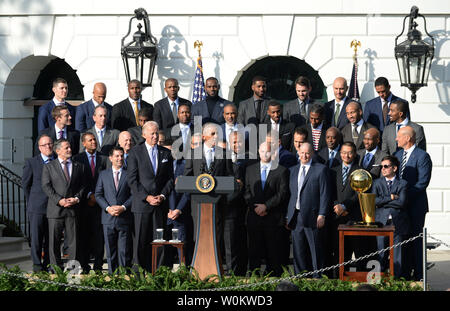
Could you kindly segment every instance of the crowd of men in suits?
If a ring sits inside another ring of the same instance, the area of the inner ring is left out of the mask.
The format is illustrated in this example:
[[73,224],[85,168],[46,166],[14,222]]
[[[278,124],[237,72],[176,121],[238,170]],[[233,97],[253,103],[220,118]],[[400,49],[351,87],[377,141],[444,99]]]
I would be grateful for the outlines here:
[[[178,96],[180,86],[175,78],[166,79],[164,89],[167,96],[153,105],[142,100],[140,81],[133,80],[128,83],[128,98],[112,106],[105,102],[107,90],[104,83],[94,84],[92,99],[76,107],[66,102],[68,86],[64,79],[58,78],[53,83],[54,98],[39,109],[38,122],[39,136],[35,145],[35,157],[27,160],[23,172],[23,181],[31,230],[31,254],[35,271],[48,270],[48,264],[63,266],[62,255],[79,261],[84,272],[91,270],[90,259],[94,270],[102,270],[105,249],[110,274],[120,267],[151,271],[151,245],[157,228],[164,228],[165,239],[170,239],[170,228],[179,228],[179,237],[184,243],[187,265],[191,263],[195,243],[194,239],[196,207],[189,194],[176,193],[175,186],[178,176],[195,176],[206,173],[216,176],[235,176],[236,192],[221,196],[216,217],[217,239],[229,274],[244,275],[266,264],[265,272],[278,276],[289,263],[292,246],[294,272],[311,271],[338,263],[338,225],[362,221],[357,194],[350,186],[350,175],[362,167],[373,176],[371,191],[376,194],[376,221],[384,225],[393,224],[395,228],[394,241],[398,243],[421,232],[428,209],[426,190],[431,178],[432,162],[427,152],[423,127],[411,121],[408,102],[391,94],[388,80],[383,77],[376,79],[375,88],[379,96],[365,103],[364,110],[361,103],[347,97],[347,81],[339,76],[333,83],[334,100],[324,103],[314,101],[309,95],[313,89],[307,77],[300,77],[294,82],[297,98],[284,104],[267,97],[267,85],[265,77],[255,76],[252,82],[252,96],[236,105],[219,96],[220,84],[215,77],[205,80],[206,99],[194,104]],[[416,279],[422,278],[422,246],[420,238],[411,243],[394,249],[395,276]],[[352,237],[346,242],[345,261],[387,247],[385,238]],[[161,248],[158,257],[158,265],[171,265],[179,255],[173,247]],[[385,251],[379,257],[383,271],[387,267]],[[359,262],[357,269],[365,269],[366,260]],[[336,271],[330,271],[327,276],[336,277]]]

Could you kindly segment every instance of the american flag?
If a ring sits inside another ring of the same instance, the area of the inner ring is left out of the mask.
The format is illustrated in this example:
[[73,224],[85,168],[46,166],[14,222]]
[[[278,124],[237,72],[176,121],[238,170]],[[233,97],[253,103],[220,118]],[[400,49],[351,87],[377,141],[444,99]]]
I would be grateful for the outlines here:
[[206,96],[205,92],[204,81],[202,62],[201,56],[199,53],[199,56],[197,60],[197,66],[195,74],[194,83],[192,102],[194,104],[198,103],[200,101],[204,100]]
[[358,67],[358,63],[356,57],[357,56],[354,56],[354,60],[352,72],[348,94],[347,96],[351,99],[354,100],[359,101],[360,99],[358,84],[357,77]]

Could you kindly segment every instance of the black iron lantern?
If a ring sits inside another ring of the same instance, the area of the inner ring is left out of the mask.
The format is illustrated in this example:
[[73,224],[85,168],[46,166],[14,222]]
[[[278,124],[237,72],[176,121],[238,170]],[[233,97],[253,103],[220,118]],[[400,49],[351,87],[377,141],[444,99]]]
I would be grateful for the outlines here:
[[[127,83],[135,79],[139,80],[143,88],[152,85],[152,80],[157,58],[157,39],[151,34],[149,18],[146,10],[142,8],[139,8],[134,11],[135,15],[130,19],[128,33],[122,38],[121,45],[121,53],[124,65]],[[132,41],[128,43],[124,43],[126,37],[130,35],[132,23],[133,19],[143,20],[144,24],[144,32],[141,30],[142,26],[139,22],[137,26],[138,30],[133,35]]]
[[[411,99],[413,103],[416,101],[416,91],[422,87],[427,85],[432,60],[434,56],[434,39],[427,31],[425,17],[419,13],[419,9],[415,6],[413,6],[409,15],[404,18],[402,33],[395,38],[395,56],[397,61],[401,84],[401,86],[406,86],[412,92]],[[414,21],[419,16],[423,18],[425,32],[431,39],[431,44],[428,43],[422,40],[422,35],[420,31],[415,28],[419,25]],[[407,36],[407,40],[397,45],[398,38],[404,33],[406,18],[409,18],[409,28]]]

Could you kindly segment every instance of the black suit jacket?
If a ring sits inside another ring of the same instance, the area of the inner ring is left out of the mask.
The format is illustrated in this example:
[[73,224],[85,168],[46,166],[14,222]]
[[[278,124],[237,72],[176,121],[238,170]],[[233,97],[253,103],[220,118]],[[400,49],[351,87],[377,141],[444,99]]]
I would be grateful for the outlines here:
[[330,165],[329,151],[328,146],[322,148],[316,153],[318,162],[323,164],[330,168],[341,164],[342,160],[340,154],[340,145],[335,149],[337,152],[332,162]]
[[[67,136],[67,140],[69,141],[71,147],[72,153],[73,154],[79,153],[78,152],[80,148],[80,133],[76,130],[74,130],[68,127],[66,127]],[[43,130],[39,133],[38,137],[43,134],[50,136],[53,140],[54,143],[57,139],[57,134],[54,125]],[[38,146],[38,141],[36,140],[34,148],[35,148],[35,152],[34,154],[36,155],[40,153]]]
[[346,116],[346,107],[351,100],[350,98],[346,97],[343,107],[340,107],[340,111],[337,124],[335,123],[334,116],[335,99],[332,100],[328,102],[324,103],[325,113],[325,121],[333,127],[336,127],[341,130],[345,125],[349,123],[349,122]]
[[[281,117],[281,121],[279,124],[279,137],[281,141],[281,144],[285,149],[290,150],[290,149],[292,145],[292,140],[295,127],[295,124],[287,121],[282,118]],[[271,119],[269,118],[270,119],[265,122],[270,130],[272,124],[271,123]]]
[[[136,120],[135,116],[134,111],[128,98],[127,98],[122,101],[114,105],[112,109],[111,118],[111,124],[113,128],[120,131],[124,131],[132,127],[137,126]],[[140,109],[146,108],[150,108],[150,114],[153,116],[154,109],[152,105],[146,102],[141,99],[140,102]]]
[[[337,204],[343,204],[349,214],[346,216],[341,216],[336,220],[340,223],[345,223],[349,220],[358,221],[362,220],[357,192],[352,189],[350,185],[350,176],[352,172],[356,170],[362,168],[354,161],[348,174],[345,185],[343,185],[342,178],[342,164],[334,167],[330,171],[330,179],[333,186],[332,197],[333,206]],[[335,214],[331,208],[333,216],[330,217],[335,217]]]
[[43,192],[41,184],[42,176],[42,171],[45,164],[40,154],[34,157],[26,160],[23,170],[22,181],[22,188],[23,188],[27,204],[27,212],[32,213],[45,215],[46,214],[48,199],[47,195]]
[[[384,157],[388,155],[378,147],[378,148],[368,165],[365,169],[366,170],[371,174],[373,179],[380,177],[381,171],[381,162]],[[357,151],[358,158],[359,156],[358,162],[359,166],[363,168],[364,158],[366,153],[366,149],[361,149]]]
[[98,179],[99,173],[107,167],[108,157],[97,152],[96,151],[95,162],[96,160],[94,175],[92,175],[90,164],[90,156],[89,159],[85,151],[84,151],[72,157],[73,161],[74,161],[84,165],[86,174],[86,179],[87,183],[86,194],[90,192],[94,193],[96,185]]
[[[245,192],[244,196],[248,206],[247,221],[247,225],[271,225],[280,226],[284,225],[289,195],[289,170],[279,164],[275,169],[271,169],[266,179],[265,185],[263,191],[261,180],[261,165],[259,161],[247,167],[245,178]],[[254,204],[265,204],[267,208],[267,216],[258,216],[254,210]]]
[[[167,96],[154,104],[153,120],[157,122],[159,126],[160,130],[165,130],[175,125],[179,120],[174,120],[171,108]],[[189,100],[179,97],[178,98],[178,104],[186,103],[190,105],[192,111],[192,104]]]
[[[42,173],[42,188],[48,197],[47,212],[47,218],[62,218],[66,216],[76,217],[76,210],[80,208],[80,204],[83,202],[82,198],[84,198],[86,194],[86,187],[87,183],[86,178],[86,174],[89,174],[85,170],[84,166],[78,162],[72,161],[72,174],[69,182],[66,181],[64,173],[58,158],[44,166]],[[77,197],[80,199],[80,203],[73,206],[66,208],[60,206],[59,201],[64,198],[69,198],[71,197]]]
[[[166,197],[162,204],[166,208],[170,192],[174,189],[173,159],[171,155],[171,151],[161,146],[157,146],[158,151],[157,160],[158,161],[156,176],[145,143],[132,147],[130,151],[127,162],[128,183],[131,189],[132,197],[132,213],[151,213],[155,207],[151,205],[146,201],[146,197],[150,195],[154,196],[162,194]],[[156,207],[161,207],[161,205]]]
[[[200,146],[193,150],[192,151],[193,155],[186,159],[185,165],[184,176],[197,176],[204,173],[208,173],[213,176],[234,176],[239,179],[239,176],[235,176],[235,172],[233,169],[233,165],[231,159],[231,157],[226,155],[226,151],[219,147],[215,146],[215,155],[214,160],[211,164],[210,168],[208,171],[205,155],[204,157],[203,146]],[[201,158],[197,158],[197,155],[201,155]],[[201,150],[197,149],[201,147]]]

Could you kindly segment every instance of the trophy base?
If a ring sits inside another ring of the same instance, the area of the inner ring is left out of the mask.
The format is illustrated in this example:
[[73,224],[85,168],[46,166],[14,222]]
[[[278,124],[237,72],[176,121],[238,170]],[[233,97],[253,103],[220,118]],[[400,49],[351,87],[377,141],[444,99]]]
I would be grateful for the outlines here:
[[379,228],[383,226],[382,224],[378,222],[368,223],[360,221],[359,222],[349,221],[348,225],[351,226],[359,228]]

